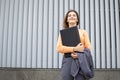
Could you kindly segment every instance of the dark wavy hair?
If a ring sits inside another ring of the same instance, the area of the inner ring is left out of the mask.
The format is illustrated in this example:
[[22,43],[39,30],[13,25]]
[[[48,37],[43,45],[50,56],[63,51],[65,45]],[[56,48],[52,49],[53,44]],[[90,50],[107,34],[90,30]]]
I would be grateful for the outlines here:
[[77,16],[78,21],[77,24],[78,26],[79,22],[79,16],[77,12],[78,11],[73,10],[69,10],[66,14],[63,22],[63,28],[69,28],[69,25],[67,21],[68,15],[70,12],[75,12]]

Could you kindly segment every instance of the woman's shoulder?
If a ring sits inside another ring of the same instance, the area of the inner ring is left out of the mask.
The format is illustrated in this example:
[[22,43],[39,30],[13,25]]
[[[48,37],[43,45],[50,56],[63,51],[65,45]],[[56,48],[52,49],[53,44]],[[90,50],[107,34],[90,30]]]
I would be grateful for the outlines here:
[[87,31],[84,29],[79,29],[79,33],[82,35],[88,35]]
[[81,32],[83,33],[87,31],[84,29],[78,29],[80,33]]

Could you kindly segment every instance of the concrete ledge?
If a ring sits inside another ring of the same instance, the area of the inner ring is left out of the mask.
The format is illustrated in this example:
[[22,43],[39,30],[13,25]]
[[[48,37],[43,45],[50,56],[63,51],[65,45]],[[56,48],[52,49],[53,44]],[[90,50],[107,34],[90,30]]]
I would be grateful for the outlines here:
[[[60,69],[27,69],[11,68],[0,68],[0,80],[61,80],[60,73]],[[120,69],[95,69],[95,77],[90,80],[120,80]]]

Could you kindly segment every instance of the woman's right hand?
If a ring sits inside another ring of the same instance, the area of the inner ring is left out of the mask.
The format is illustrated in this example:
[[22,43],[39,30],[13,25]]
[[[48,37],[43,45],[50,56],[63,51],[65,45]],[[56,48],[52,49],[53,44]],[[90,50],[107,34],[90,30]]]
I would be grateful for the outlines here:
[[75,48],[74,46],[74,51],[80,52],[84,52],[84,45],[81,43],[79,43]]

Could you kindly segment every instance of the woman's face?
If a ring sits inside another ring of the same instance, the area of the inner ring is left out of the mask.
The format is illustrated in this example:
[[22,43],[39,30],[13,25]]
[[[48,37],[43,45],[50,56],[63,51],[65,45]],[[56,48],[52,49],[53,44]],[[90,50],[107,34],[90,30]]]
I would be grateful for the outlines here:
[[76,24],[77,25],[78,20],[77,16],[75,12],[69,12],[68,14],[67,21],[70,25],[72,22],[72,24]]

